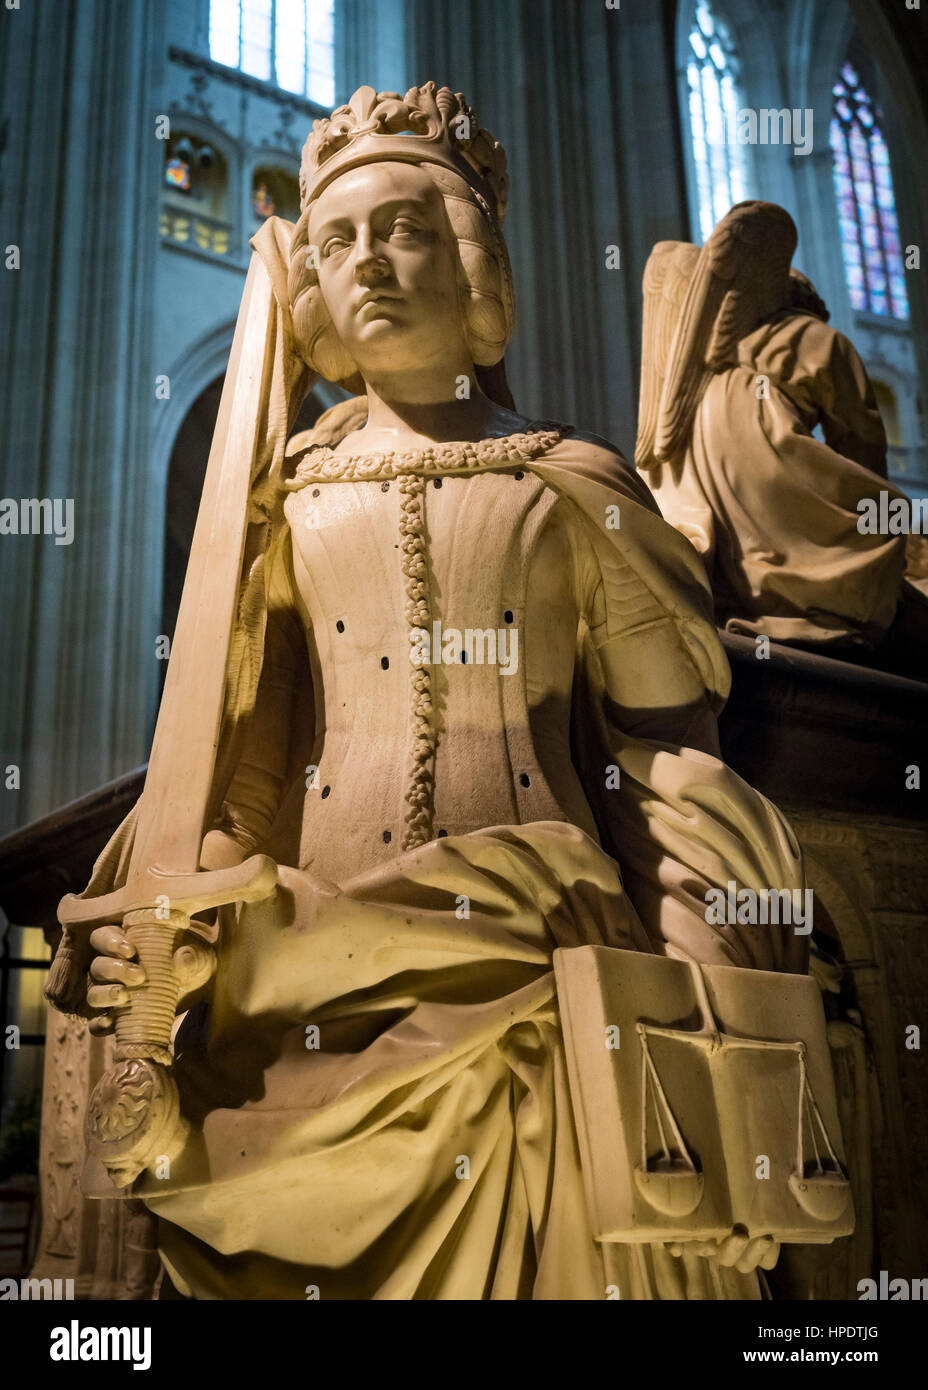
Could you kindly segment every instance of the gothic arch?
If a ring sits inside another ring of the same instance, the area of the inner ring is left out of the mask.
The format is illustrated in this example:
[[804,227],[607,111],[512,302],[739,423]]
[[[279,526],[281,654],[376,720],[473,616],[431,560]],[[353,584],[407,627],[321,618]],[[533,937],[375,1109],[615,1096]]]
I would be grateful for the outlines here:
[[[263,145],[248,148],[245,158],[242,199],[245,216],[244,225],[248,233],[255,224],[252,201],[256,176],[260,171],[270,176],[267,180],[276,203],[275,213],[295,222],[299,215],[299,157],[294,151],[272,146]],[[289,192],[289,207],[286,199]]]
[[[186,137],[201,147],[208,147],[214,152],[224,186],[224,196],[219,207],[207,207],[191,201],[188,217],[194,221],[205,218],[218,223],[222,242],[204,249],[236,260],[245,252],[240,202],[243,168],[241,145],[209,117],[175,108],[170,114],[171,134],[167,149],[173,149],[180,137]],[[172,194],[160,175],[160,192],[161,236],[173,244],[183,239],[174,236],[172,228],[178,214],[183,215],[185,194]]]
[[195,402],[215,379],[224,375],[234,335],[235,320],[231,319],[219,324],[195,343],[169,371],[171,398],[154,402],[150,459],[156,496],[164,497],[171,454],[182,425]]

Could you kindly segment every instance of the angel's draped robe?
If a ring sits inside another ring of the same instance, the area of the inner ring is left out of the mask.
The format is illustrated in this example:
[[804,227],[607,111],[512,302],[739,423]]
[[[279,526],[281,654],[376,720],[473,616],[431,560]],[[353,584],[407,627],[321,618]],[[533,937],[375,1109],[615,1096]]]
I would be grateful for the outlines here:
[[727,676],[696,555],[657,515],[639,481],[613,452],[568,435],[535,459],[494,461],[495,440],[479,445],[471,472],[431,470],[423,490],[430,617],[449,629],[518,633],[517,668],[455,660],[430,667],[437,743],[427,842],[405,850],[413,725],[407,576],[402,572],[404,491],[390,469],[362,480],[309,482],[286,500],[286,525],[268,558],[266,639],[254,714],[220,824],[247,849],[263,848],[280,862],[280,886],[271,900],[226,915],[211,1002],[189,1012],[178,1033],[176,1070],[190,1135],[166,1182],[146,1175],[141,1194],[161,1219],[161,1250],[178,1289],[199,1298],[605,1298],[611,1285],[625,1298],[759,1297],[759,1281],[695,1255],[671,1256],[663,1247],[598,1246],[590,1232],[550,956],[556,947],[597,943],[775,970],[803,968],[801,941],[784,929],[707,926],[704,891],[714,884],[800,886],[799,850],[777,811],[716,759],[715,714]]
[[[785,310],[738,342],[736,362],[712,376],[696,410],[684,458],[672,463],[649,463],[646,476],[664,515],[696,547],[706,563],[719,618],[731,631],[815,646],[871,648],[879,645],[895,619],[905,563],[905,536],[861,532],[860,500],[902,496],[886,479],[886,436],[866,369],[850,341],[814,314]],[[906,585],[906,624],[917,624],[921,642],[928,631],[928,609]]]

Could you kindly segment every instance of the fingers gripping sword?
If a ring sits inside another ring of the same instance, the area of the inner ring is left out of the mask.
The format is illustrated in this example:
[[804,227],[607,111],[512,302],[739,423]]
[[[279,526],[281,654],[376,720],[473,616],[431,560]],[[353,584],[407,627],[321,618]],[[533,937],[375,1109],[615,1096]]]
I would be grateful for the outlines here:
[[177,1151],[185,1132],[171,1066],[170,1036],[183,983],[207,948],[210,935],[190,922],[191,914],[226,903],[258,901],[274,891],[277,867],[267,856],[255,855],[239,865],[210,872],[198,872],[205,819],[219,742],[230,641],[236,613],[248,521],[249,495],[264,410],[261,405],[276,309],[270,279],[258,254],[253,254],[245,285],[217,419],[161,704],[124,885],[100,897],[64,896],[57,912],[66,933],[89,933],[94,926],[120,920],[146,971],[147,982],[131,992],[130,1003],[116,1013],[116,1064],[102,1076],[90,1098],[85,1125],[88,1151],[103,1162],[116,1186],[127,1187],[154,1159]]

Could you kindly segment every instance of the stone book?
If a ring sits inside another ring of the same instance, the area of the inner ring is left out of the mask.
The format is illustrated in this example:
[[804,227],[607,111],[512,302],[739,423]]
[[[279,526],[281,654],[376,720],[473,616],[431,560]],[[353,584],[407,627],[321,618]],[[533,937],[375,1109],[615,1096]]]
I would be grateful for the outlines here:
[[554,961],[574,1111],[594,1232],[600,1241],[640,1242],[723,1239],[736,1227],[786,1243],[827,1243],[854,1230],[853,1204],[846,1174],[824,1017],[818,988],[812,977],[694,963],[600,946],[558,949]]

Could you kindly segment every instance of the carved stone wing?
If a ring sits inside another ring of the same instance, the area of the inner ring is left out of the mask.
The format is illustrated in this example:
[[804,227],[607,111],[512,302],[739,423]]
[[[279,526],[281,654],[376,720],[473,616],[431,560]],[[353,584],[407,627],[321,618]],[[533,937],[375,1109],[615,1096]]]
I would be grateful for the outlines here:
[[790,262],[797,243],[796,227],[788,213],[776,204],[754,201],[736,204],[716,227],[698,257],[675,328],[661,394],[652,455],[653,460],[670,463],[683,456],[696,407],[711,376],[736,360],[738,342],[766,319],[790,303]]
[[646,264],[643,281],[643,336],[638,429],[635,456],[636,466],[646,468],[652,459],[664,384],[677,323],[700,253],[699,247],[686,242],[664,241],[655,245]]

